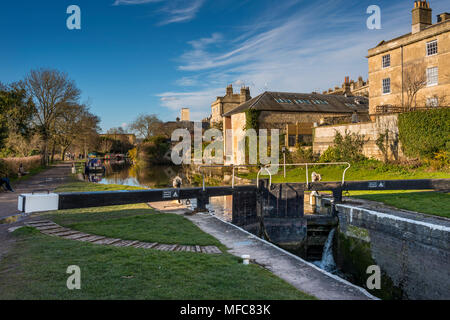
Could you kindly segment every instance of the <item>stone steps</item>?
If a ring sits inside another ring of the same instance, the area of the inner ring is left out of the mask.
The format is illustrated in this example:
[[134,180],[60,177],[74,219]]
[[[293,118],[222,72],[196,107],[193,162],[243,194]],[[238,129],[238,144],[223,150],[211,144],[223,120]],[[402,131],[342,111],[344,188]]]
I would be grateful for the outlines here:
[[170,252],[192,252],[210,254],[222,254],[221,250],[215,246],[182,245],[176,244],[166,244],[142,242],[135,240],[126,240],[89,234],[63,227],[49,220],[40,220],[27,222],[26,221],[25,225],[36,228],[38,230],[42,233],[51,236],[60,237],[60,238],[92,243],[100,245],[106,245],[118,247],[131,247],[145,249],[151,249]]

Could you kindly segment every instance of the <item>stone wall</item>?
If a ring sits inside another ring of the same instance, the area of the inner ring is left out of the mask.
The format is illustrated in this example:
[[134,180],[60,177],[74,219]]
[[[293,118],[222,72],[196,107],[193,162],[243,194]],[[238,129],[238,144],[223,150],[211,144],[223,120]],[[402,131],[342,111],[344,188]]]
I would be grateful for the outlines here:
[[336,132],[340,132],[343,136],[347,130],[348,133],[355,133],[364,135],[366,142],[363,149],[363,154],[368,157],[383,160],[384,156],[376,144],[376,140],[379,138],[380,134],[385,134],[386,130],[388,130],[388,141],[386,146],[388,151],[388,156],[390,160],[400,160],[405,158],[401,150],[400,144],[398,140],[398,115],[394,114],[395,115],[389,115],[377,116],[374,122],[368,122],[349,124],[338,125],[318,127],[314,128],[313,152],[322,154],[328,147],[333,145],[333,142]]
[[[373,294],[383,299],[450,299],[450,221],[442,220],[435,223],[431,220],[439,221],[434,218],[427,218],[417,215],[414,219],[410,216],[389,214],[343,204],[337,204],[336,208],[338,212],[339,226],[334,248],[335,260],[341,270],[352,275],[352,282],[366,288],[366,281],[369,276],[366,272],[368,265],[379,265],[382,274],[381,289],[368,290]],[[321,199],[322,204],[328,200]]]

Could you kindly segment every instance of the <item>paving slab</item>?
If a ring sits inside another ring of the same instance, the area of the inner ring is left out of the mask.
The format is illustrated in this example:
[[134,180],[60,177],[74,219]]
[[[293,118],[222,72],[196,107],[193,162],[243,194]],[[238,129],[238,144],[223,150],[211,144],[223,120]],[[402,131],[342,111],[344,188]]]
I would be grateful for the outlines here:
[[93,241],[92,242],[92,243],[102,245],[111,245],[120,241],[122,241],[121,239],[113,238],[103,238]]
[[90,234],[82,233],[79,232],[71,235],[66,236],[62,236],[61,238],[73,240],[76,240],[84,237],[91,236]]
[[79,241],[87,242],[91,242],[103,239],[106,237],[103,236],[92,235],[88,237],[85,237],[77,239]]

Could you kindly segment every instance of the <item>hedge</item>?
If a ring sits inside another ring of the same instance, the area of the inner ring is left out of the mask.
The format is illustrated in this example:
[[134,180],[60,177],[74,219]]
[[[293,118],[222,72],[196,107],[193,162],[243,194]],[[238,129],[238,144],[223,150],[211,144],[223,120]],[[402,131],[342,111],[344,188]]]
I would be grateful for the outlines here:
[[404,154],[409,157],[428,158],[433,158],[436,153],[440,151],[450,151],[450,108],[416,111],[400,114],[398,119],[399,137]]

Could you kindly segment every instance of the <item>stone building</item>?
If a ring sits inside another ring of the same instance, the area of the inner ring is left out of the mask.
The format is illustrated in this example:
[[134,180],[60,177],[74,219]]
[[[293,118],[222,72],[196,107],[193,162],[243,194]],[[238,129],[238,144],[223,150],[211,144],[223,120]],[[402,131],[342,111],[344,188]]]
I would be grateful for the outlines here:
[[[427,1],[415,1],[412,11],[412,32],[390,40],[384,41],[368,51],[369,81],[370,85],[369,92],[369,112],[373,120],[375,115],[388,111],[390,106],[396,107],[401,110],[408,110],[415,107],[446,105],[450,103],[448,94],[450,93],[450,13],[439,14],[436,23],[432,24],[432,10]],[[419,82],[423,83],[415,96],[410,89]]]
[[[301,145],[312,145],[312,132],[315,124],[323,123],[325,118],[342,117],[347,118],[347,122],[351,122],[352,117],[355,122],[357,117],[362,120],[368,120],[368,103],[367,98],[361,97],[348,97],[341,95],[331,95],[296,93],[270,92],[267,91],[254,98],[249,100],[223,115],[223,124],[225,144],[225,148],[224,152],[227,163],[238,163],[237,159],[242,158],[238,154],[238,147],[240,136],[240,130],[245,128],[247,119],[246,111],[251,109],[259,112],[257,120],[260,129],[280,129],[280,134],[285,134],[285,145],[289,147],[293,147],[298,143]],[[225,131],[231,129],[232,135],[227,135]]]
[[217,97],[216,101],[211,104],[211,115],[210,122],[212,127],[214,123],[221,123],[223,119],[223,114],[228,112],[237,107],[241,104],[251,99],[249,87],[241,87],[240,94],[234,94],[232,85],[231,84],[226,87],[226,95],[221,97]]
[[351,80],[346,76],[344,82],[340,87],[335,85],[334,89],[328,89],[328,91],[323,91],[323,94],[334,94],[352,96],[360,96],[369,97],[369,84],[368,80],[364,81],[362,77],[360,76],[357,81]]

